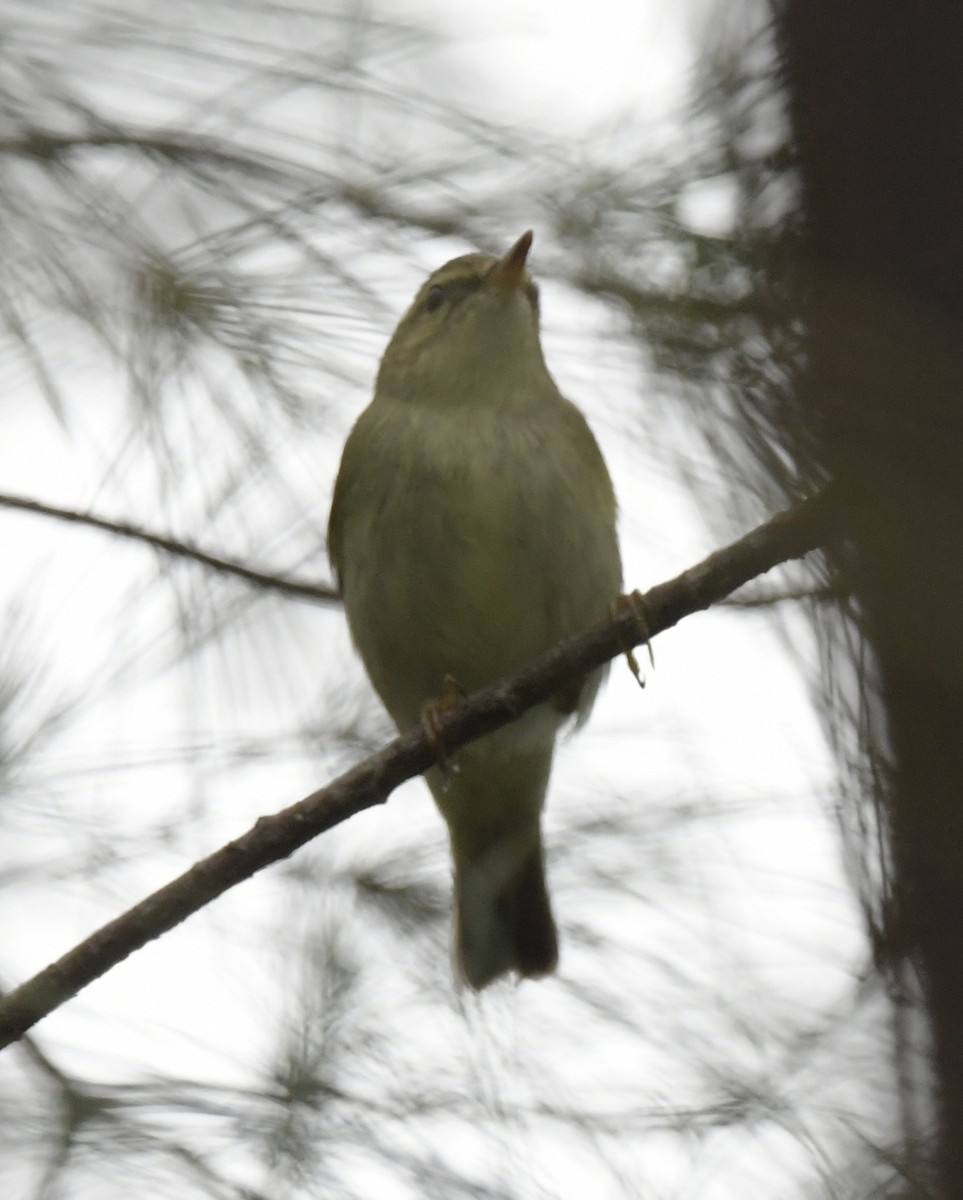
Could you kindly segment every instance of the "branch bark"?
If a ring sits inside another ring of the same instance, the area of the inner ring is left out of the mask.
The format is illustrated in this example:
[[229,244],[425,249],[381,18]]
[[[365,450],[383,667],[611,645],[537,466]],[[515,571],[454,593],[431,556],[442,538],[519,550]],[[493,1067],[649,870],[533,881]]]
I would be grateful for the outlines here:
[[[104,926],[0,1001],[0,1049],[17,1040],[32,1026],[134,952],[256,872],[289,855],[320,834],[365,809],[385,802],[398,785],[436,763],[436,751],[422,727],[416,727],[331,783],[276,814],[260,818],[250,830]],[[835,492],[831,484],[824,492],[779,515],[677,577],[635,597],[638,603],[623,606],[617,615],[565,641],[527,667],[469,697],[441,715],[438,730],[448,753],[509,723],[531,707],[550,698],[566,683],[674,626],[685,617],[716,604],[739,587],[776,566],[822,546],[834,536],[837,524]]]

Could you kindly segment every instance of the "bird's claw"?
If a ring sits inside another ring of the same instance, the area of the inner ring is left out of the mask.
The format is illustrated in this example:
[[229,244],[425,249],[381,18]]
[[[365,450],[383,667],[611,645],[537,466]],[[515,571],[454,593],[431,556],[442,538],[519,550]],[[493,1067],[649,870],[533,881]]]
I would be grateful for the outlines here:
[[421,707],[421,725],[435,754],[438,768],[446,775],[451,771],[452,765],[445,748],[441,728],[441,716],[460,702],[466,695],[465,691],[453,676],[446,674],[443,680],[442,695],[437,699],[429,699]]
[[[615,616],[628,609],[631,614],[641,638],[647,649],[651,668],[655,668],[654,655],[650,638],[650,630],[643,595],[637,590],[618,596],[614,606]],[[645,688],[645,680],[634,652],[634,647],[630,646],[626,649],[625,654],[628,666],[640,687]]]

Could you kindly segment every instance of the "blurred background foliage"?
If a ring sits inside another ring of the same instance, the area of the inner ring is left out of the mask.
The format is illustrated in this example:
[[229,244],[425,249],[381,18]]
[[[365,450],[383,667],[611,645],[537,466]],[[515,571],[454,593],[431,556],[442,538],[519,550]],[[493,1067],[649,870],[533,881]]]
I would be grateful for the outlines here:
[[[811,362],[801,263],[803,190],[767,7],[751,3],[692,6],[691,96],[666,126],[629,111],[578,136],[487,116],[449,51],[457,22],[408,5],[270,0],[64,1],[46,6],[2,0],[0,11],[0,332],[3,339],[0,462],[6,636],[0,649],[0,917],[6,932],[0,981],[9,987],[212,847],[376,747],[390,731],[353,663],[336,606],[297,598],[196,562],[192,548],[325,586],[327,500],[344,433],[364,402],[386,337],[424,270],[471,245],[494,250],[534,225],[537,274],[556,291],[545,317],[550,360],[576,381],[605,447],[622,446],[622,474],[656,481],[622,497],[626,538],[654,537],[653,560],[685,567],[674,553],[721,540],[810,492],[835,470],[799,380]],[[797,766],[764,792],[727,789],[685,729],[620,712],[587,765],[565,759],[581,790],[553,795],[549,840],[567,957],[559,980],[474,1000],[452,991],[448,962],[448,873],[440,825],[417,788],[220,902],[46,1021],[0,1062],[4,1195],[38,1198],[143,1194],[158,1197],[908,1196],[926,1193],[921,1158],[932,1120],[917,988],[886,948],[892,891],[882,803],[886,758],[876,668],[853,589],[819,560],[760,583],[719,618],[718,638],[740,623],[779,641],[832,750],[832,771]],[[123,537],[19,508],[23,499],[125,525]],[[839,831],[854,902],[833,872]],[[689,519],[640,520],[642,500]],[[599,777],[599,758],[628,761],[618,775]],[[161,551],[137,531],[176,543]],[[693,504],[707,533],[691,533]]]

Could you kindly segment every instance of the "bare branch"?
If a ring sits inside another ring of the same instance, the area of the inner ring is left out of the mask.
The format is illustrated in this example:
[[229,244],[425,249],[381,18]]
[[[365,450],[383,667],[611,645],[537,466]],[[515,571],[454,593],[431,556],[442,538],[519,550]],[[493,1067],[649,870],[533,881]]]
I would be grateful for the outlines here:
[[84,525],[121,537],[149,545],[172,556],[188,559],[223,573],[232,575],[256,586],[281,592],[287,595],[322,602],[340,604],[340,595],[335,586],[290,578],[256,570],[237,561],[212,554],[189,543],[182,542],[126,522],[113,520],[40,502],[29,498],[8,494],[0,494],[0,507],[33,513],[66,522]]
[[[121,961],[257,871],[288,856],[315,837],[361,811],[385,802],[398,785],[435,764],[437,753],[423,728],[416,727],[331,783],[281,812],[259,819],[252,828],[102,928],[0,1001],[0,1048],[17,1040],[33,1025]],[[530,708],[557,693],[563,685],[675,625],[685,617],[717,603],[739,587],[776,566],[824,545],[833,535],[838,519],[833,487],[774,518],[691,569],[623,605],[617,615],[558,645],[531,665],[473,695],[439,717],[440,738],[449,752],[505,725]]]
[[839,598],[839,589],[829,585],[809,585],[775,591],[760,591],[752,593],[727,597],[722,603],[727,607],[746,610],[774,608],[783,604],[800,604],[805,602],[816,604],[831,604]]
[[30,158],[46,162],[59,161],[86,151],[113,149],[132,151],[180,165],[202,164],[225,170],[232,170],[262,177],[270,175],[286,181],[294,177],[306,183],[310,178],[309,173],[287,160],[275,159],[263,153],[246,153],[240,150],[226,150],[223,143],[213,138],[175,134],[164,136],[138,130],[101,128],[79,134],[62,134],[39,130],[32,130],[14,137],[0,138],[0,156]]

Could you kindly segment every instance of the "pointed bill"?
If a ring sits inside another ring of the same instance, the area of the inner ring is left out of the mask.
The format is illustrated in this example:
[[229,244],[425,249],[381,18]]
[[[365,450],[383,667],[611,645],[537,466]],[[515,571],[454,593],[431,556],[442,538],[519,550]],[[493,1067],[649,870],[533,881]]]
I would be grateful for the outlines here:
[[521,286],[526,277],[526,262],[533,238],[533,232],[529,229],[518,240],[506,254],[493,265],[487,277],[492,281],[506,287],[517,288]]

